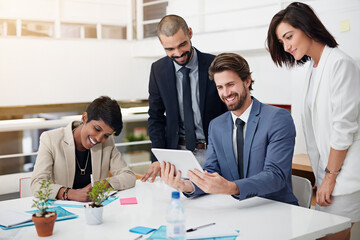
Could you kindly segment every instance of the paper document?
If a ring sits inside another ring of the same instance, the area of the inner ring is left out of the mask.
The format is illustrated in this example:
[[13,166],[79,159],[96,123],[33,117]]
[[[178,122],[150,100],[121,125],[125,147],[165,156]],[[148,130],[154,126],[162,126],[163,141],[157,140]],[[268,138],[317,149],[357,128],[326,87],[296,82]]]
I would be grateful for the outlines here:
[[81,202],[77,201],[65,200],[57,200],[53,202],[53,205],[60,205],[65,206],[69,205],[76,206],[82,206],[92,203],[90,202]]
[[[85,204],[86,205],[92,203],[90,202],[80,202],[76,201],[62,200],[56,200],[51,203],[52,206],[72,207],[73,208],[83,208]],[[108,205],[110,203],[119,198],[120,197],[114,196],[110,196],[101,204],[104,206]]]
[[23,223],[32,221],[32,214],[18,211],[9,209],[10,210],[4,210],[0,211],[0,225],[4,226],[5,227],[10,227],[18,225]]
[[232,236],[236,236],[239,234],[238,232],[227,225],[223,224],[220,224],[216,223],[216,224],[206,227],[197,229],[196,231],[186,233],[186,239],[194,239],[209,238],[228,237]]
[[[82,206],[90,204],[92,202],[83,202],[67,200],[57,200],[53,202],[53,205],[62,206]],[[109,192],[108,197],[113,198],[111,197],[116,198],[114,195],[119,191],[114,190]],[[107,204],[107,200],[105,200],[106,205]]]

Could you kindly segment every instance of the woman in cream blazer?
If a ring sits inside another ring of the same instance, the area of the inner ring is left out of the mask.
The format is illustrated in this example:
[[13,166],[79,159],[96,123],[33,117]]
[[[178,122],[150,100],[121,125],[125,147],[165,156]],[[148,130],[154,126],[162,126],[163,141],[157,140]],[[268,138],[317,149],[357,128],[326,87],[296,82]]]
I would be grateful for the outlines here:
[[94,100],[88,107],[86,111],[82,116],[82,122],[72,122],[65,127],[45,132],[41,135],[39,149],[31,181],[31,188],[33,193],[38,192],[42,179],[54,181],[50,198],[57,199],[84,201],[90,200],[88,194],[91,189],[90,174],[92,174],[95,182],[109,178],[109,170],[113,175],[109,180],[110,185],[116,190],[120,190],[134,187],[136,178],[134,174],[129,168],[114,144],[113,133],[116,135],[120,134],[122,127],[121,111],[119,106],[116,101],[106,97],[101,97]]
[[[356,63],[347,55],[337,48],[338,44],[334,38],[326,29],[309,5],[298,2],[294,2],[274,16],[269,27],[267,41],[269,51],[274,62],[279,66],[283,64],[291,67],[296,64],[300,65],[310,60],[309,70],[305,80],[305,91],[303,95],[303,102],[302,121],[308,153],[316,179],[317,190],[316,197],[317,204],[316,209],[348,217],[354,222],[360,221],[360,105],[360,70]],[[350,239],[350,231],[346,230],[328,238]]]

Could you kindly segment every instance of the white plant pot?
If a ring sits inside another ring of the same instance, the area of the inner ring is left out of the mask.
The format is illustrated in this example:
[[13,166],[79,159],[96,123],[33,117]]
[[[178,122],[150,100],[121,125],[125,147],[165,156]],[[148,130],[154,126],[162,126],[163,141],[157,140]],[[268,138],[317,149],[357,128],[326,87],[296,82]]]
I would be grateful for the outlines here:
[[90,207],[86,207],[84,208],[85,212],[85,215],[87,224],[91,225],[95,225],[102,224],[103,220],[103,207],[95,208]]

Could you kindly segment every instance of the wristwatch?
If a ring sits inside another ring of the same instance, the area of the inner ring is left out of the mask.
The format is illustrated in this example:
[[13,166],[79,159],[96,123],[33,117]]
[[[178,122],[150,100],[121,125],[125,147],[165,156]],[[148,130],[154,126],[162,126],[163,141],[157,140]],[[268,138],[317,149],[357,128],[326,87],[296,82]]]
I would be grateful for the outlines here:
[[341,169],[341,168],[337,171],[331,171],[327,169],[327,166],[325,169],[326,174],[327,173],[338,175],[340,173]]

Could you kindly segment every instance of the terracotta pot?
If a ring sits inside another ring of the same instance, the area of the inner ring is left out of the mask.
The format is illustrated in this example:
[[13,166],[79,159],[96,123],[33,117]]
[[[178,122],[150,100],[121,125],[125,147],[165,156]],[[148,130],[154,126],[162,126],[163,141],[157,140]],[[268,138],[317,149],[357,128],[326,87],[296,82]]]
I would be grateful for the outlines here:
[[34,213],[32,216],[32,221],[34,222],[38,236],[41,237],[51,236],[53,232],[54,224],[57,217],[57,216],[56,212],[55,215],[48,217],[36,217]]

